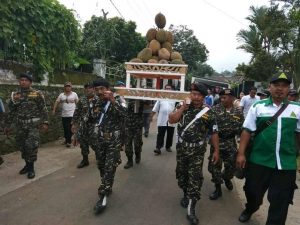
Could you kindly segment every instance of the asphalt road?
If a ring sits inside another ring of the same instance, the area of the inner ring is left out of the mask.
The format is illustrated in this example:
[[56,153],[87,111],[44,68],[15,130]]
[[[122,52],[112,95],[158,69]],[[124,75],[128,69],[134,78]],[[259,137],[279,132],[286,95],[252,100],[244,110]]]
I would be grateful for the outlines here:
[[[5,162],[0,168],[0,225],[79,225],[83,224],[94,225],[183,225],[189,224],[186,219],[186,210],[181,207],[179,203],[182,194],[177,185],[175,174],[176,159],[175,146],[173,146],[173,152],[169,153],[163,150],[162,155],[156,157],[153,152],[156,136],[156,129],[154,125],[148,138],[144,138],[144,143],[141,163],[128,170],[123,168],[126,162],[125,152],[121,152],[123,163],[118,167],[112,194],[108,200],[108,206],[105,212],[97,216],[93,214],[93,208],[98,199],[97,190],[100,180],[99,173],[96,166],[94,153],[90,154],[90,166],[78,170],[76,166],[81,159],[79,148],[66,148],[57,142],[47,144],[41,147],[36,165],[36,179],[28,180],[26,176],[17,174],[24,164],[18,152],[4,156]],[[223,197],[216,201],[211,201],[208,197],[213,188],[207,168],[206,162],[204,168],[205,181],[202,190],[202,199],[198,202],[196,210],[200,225],[240,225],[237,219],[243,207],[243,194],[241,190],[242,182],[234,180],[234,189],[231,193],[223,186]],[[255,214],[249,225],[259,225],[264,224],[266,210],[262,209],[260,213]],[[299,221],[290,225],[300,224]]]

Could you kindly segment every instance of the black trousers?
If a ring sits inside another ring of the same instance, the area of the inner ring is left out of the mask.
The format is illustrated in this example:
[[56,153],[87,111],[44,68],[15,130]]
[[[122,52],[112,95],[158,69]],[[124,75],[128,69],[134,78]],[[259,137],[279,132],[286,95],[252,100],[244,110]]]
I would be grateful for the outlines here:
[[158,126],[158,132],[157,136],[156,147],[157,149],[161,149],[164,145],[164,139],[166,131],[167,131],[167,136],[165,148],[170,148],[172,146],[173,140],[174,131],[175,127],[165,126]]
[[293,197],[294,195],[294,191],[297,187],[295,183],[296,177],[296,170],[280,170],[267,167],[251,163],[249,163],[247,168],[246,175],[246,180],[244,188],[245,194],[247,199],[246,208],[247,212],[253,213],[258,210],[263,201],[264,194],[268,189],[268,195],[267,197],[270,204],[268,212],[268,216],[267,220],[266,225],[284,225],[286,220],[289,204],[292,204]]
[[72,117],[62,117],[62,123],[64,132],[64,136],[66,143],[72,144],[71,143],[71,136],[72,138],[71,125]]

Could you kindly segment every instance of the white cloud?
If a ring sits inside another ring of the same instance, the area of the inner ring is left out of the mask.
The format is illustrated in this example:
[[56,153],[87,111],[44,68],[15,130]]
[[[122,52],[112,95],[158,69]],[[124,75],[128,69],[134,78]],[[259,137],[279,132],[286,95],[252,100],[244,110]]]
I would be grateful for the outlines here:
[[150,1],[144,0],[58,0],[68,8],[76,10],[78,17],[82,24],[86,21],[90,19],[92,15],[102,16],[102,8],[105,12],[109,12],[108,17],[121,16],[112,4],[113,2],[126,21],[133,20],[137,25],[137,31],[145,35],[148,29],[155,26],[154,17],[158,12],[162,12],[167,17],[167,23],[166,27],[168,28],[170,24],[179,25],[187,25],[188,28],[193,30],[199,41],[205,45],[209,51],[209,60],[206,62],[213,67],[216,71],[228,70],[232,72],[239,63],[248,63],[251,56],[241,50],[235,49],[242,43],[238,43],[236,35],[242,29],[247,29],[248,23],[245,18],[250,15],[249,7],[252,5],[256,6],[269,5],[269,0],[198,0],[172,1],[154,0]]

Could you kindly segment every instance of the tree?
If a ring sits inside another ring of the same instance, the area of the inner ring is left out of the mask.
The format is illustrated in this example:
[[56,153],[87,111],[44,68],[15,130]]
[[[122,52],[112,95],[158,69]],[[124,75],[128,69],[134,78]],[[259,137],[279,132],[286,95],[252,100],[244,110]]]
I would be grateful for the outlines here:
[[205,45],[199,42],[197,38],[194,34],[193,30],[188,29],[187,26],[182,25],[178,26],[170,25],[169,30],[173,33],[174,37],[174,40],[173,49],[181,53],[184,61],[189,67],[189,71],[196,74],[197,68],[203,63],[207,61],[209,51],[207,49]]
[[[248,30],[242,30],[237,34],[240,41],[245,43],[238,47],[244,50],[252,55],[249,65],[239,66],[237,70],[244,73],[246,77],[261,81],[268,80],[271,75],[278,69],[294,74],[294,77],[297,82],[296,70],[299,60],[297,62],[297,52],[299,48],[297,45],[299,38],[300,29],[299,28],[300,21],[298,17],[291,16],[299,13],[299,7],[293,7],[289,10],[285,4],[283,9],[279,9],[279,5],[274,4],[268,8],[264,7],[256,8],[251,6],[252,15],[248,16],[247,18],[251,23]],[[293,3],[297,1],[289,1]]]
[[81,45],[81,55],[86,58],[90,60],[97,58],[103,59],[120,63],[127,61],[136,56],[139,51],[146,46],[146,42],[145,38],[141,36],[141,34],[136,32],[136,25],[133,21],[126,22],[122,19],[118,17],[110,18],[106,18],[106,14],[102,17],[98,17],[94,16],[88,21],[84,24],[82,44]]
[[195,77],[199,77],[212,76],[215,72],[213,68],[209,65],[205,63],[203,63],[197,62],[196,64],[196,68],[194,68],[191,72],[192,76]]
[[79,26],[71,11],[67,9],[56,0],[42,0],[38,1],[32,0],[20,1],[2,0],[0,4],[0,58],[7,60],[9,59],[21,62],[28,62],[33,63],[34,69],[37,74],[41,74],[46,71],[50,72],[55,68],[63,68],[68,64],[76,49],[80,37]]

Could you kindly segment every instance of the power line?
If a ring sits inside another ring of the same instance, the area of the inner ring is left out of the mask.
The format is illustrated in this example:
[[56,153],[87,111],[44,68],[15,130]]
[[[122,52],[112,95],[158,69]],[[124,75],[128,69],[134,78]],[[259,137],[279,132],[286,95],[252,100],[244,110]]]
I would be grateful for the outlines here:
[[229,14],[223,10],[210,3],[205,0],[202,0],[203,2],[215,9],[228,17],[242,25],[245,26],[245,24],[239,20]]
[[124,20],[125,20],[125,19],[121,13],[112,0],[110,0],[110,1],[119,14]]
[[139,15],[137,20],[135,21],[139,21],[140,17],[142,19],[145,24],[147,24],[147,20],[145,18],[143,14],[141,14],[140,10],[135,7],[137,5],[133,4],[132,6],[131,1],[132,0],[126,0],[126,1],[128,4],[130,9],[134,11],[136,15]]
[[151,19],[148,21],[152,21],[153,17],[152,19],[153,15],[152,17],[147,7],[145,7],[146,9],[147,10],[142,9],[138,3],[139,2],[141,2],[144,7],[145,5],[144,3],[143,5],[143,1],[140,1],[140,0],[136,2],[135,0],[134,0],[134,4],[137,6],[138,10],[142,12],[142,11],[146,11],[147,12],[146,15],[145,14],[143,15],[148,17],[148,19]]

